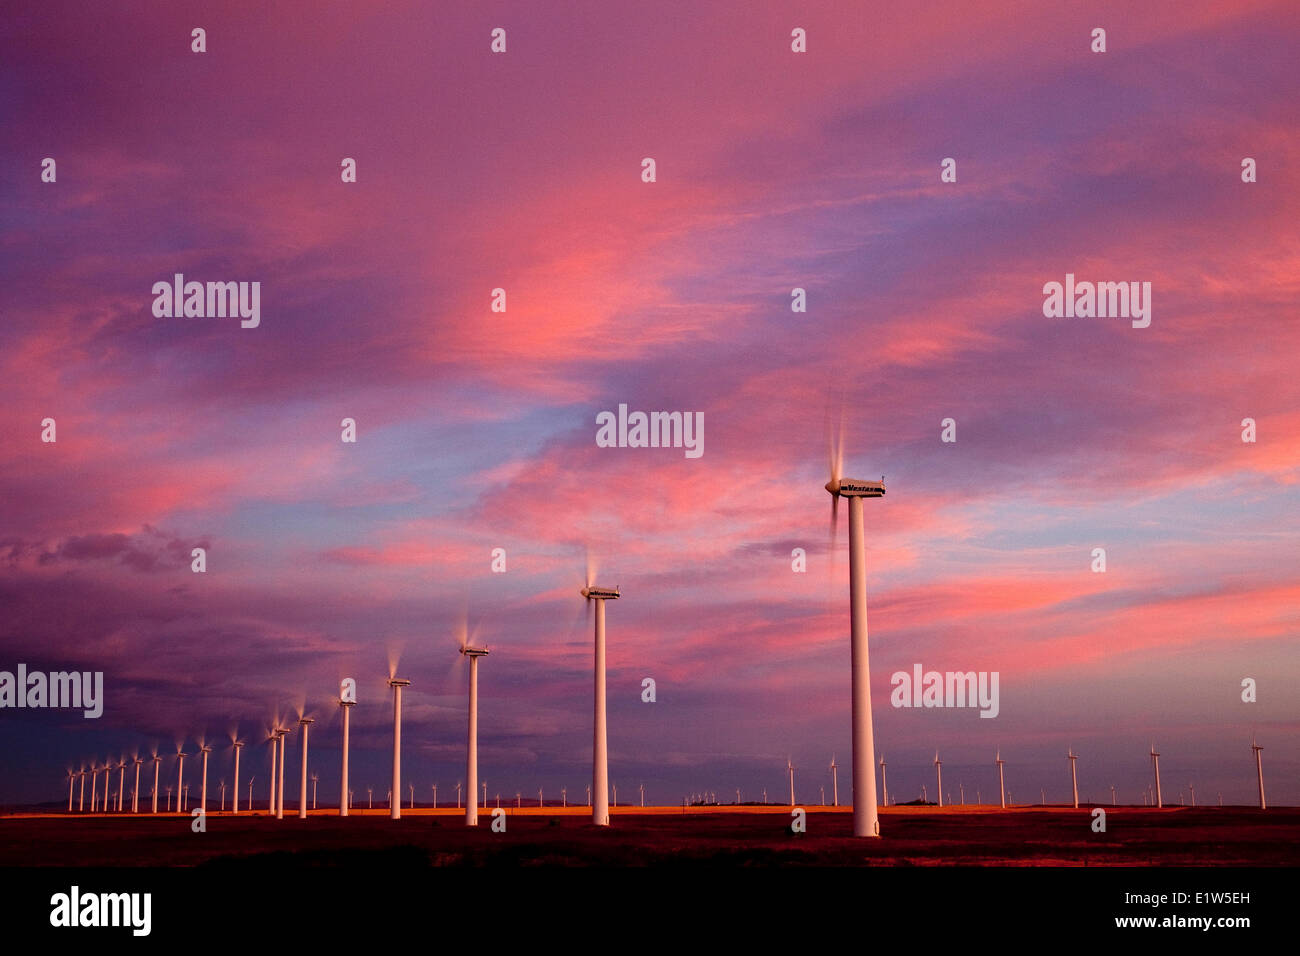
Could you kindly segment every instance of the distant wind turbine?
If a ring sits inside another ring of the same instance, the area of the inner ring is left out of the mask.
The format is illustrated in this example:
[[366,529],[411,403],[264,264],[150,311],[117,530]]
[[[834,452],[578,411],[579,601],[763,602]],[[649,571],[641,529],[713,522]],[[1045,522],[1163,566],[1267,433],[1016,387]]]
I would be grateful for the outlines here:
[[[238,815],[239,810],[238,804],[239,782],[239,767],[241,751],[244,744],[242,741],[235,740],[232,745],[234,752],[234,777],[232,789],[232,814]],[[251,813],[252,808],[251,803],[251,786],[248,809]]]
[[183,764],[184,759],[187,755],[178,748],[177,754],[178,762],[178,780],[177,787],[178,809],[181,810],[180,800],[184,792]]
[[1157,808],[1163,807],[1160,779],[1159,770],[1159,758],[1160,754],[1154,750],[1154,742],[1152,741],[1150,749],[1150,755],[1153,762],[1155,785],[1155,804]]
[[207,746],[205,742],[200,741],[200,752],[202,756],[201,797],[200,808],[203,814],[206,814],[206,790],[207,778],[208,756],[211,751],[211,747]]
[[[833,806],[838,807],[838,775],[837,777],[838,765],[833,754],[829,768],[832,772],[833,790]],[[884,764],[884,759],[882,754],[881,762],[882,772],[882,780],[883,782]]]
[[998,768],[1001,798],[1001,806],[1004,810],[1007,804],[1004,777],[1003,760],[1000,756],[1000,747],[996,753],[995,761]]
[[141,758],[134,756],[133,761],[135,769],[135,780],[132,792],[132,814],[138,813],[138,795],[139,787],[140,767],[143,762]]
[[1072,747],[1069,748],[1067,756],[1070,762],[1073,790],[1073,807],[1077,809],[1079,805],[1078,798],[1077,775],[1076,768],[1077,755],[1073,754]]
[[339,702],[343,713],[342,724],[342,776],[341,783],[340,816],[348,816],[351,799],[351,793],[349,779],[349,717],[351,707],[355,705],[354,701],[344,698],[341,693]]
[[789,779],[790,806],[794,807],[796,803],[794,785],[794,769],[789,757],[787,759],[787,771]]
[[941,763],[937,749],[934,760],[937,776],[937,798],[939,807],[943,807],[943,793],[941,769]]
[[276,775],[278,763],[278,745],[279,741],[278,730],[274,727],[269,731],[267,739],[270,744],[271,765],[270,780],[270,797],[268,807],[268,815],[274,816],[276,811]]
[[[466,780],[470,797],[465,806],[465,826],[477,826],[478,810],[474,796],[478,788],[477,732],[478,726],[478,659],[490,653],[486,647],[473,647],[468,644],[468,637],[462,627],[460,653],[469,660],[469,685]],[[486,808],[486,789],[484,781],[485,803]],[[459,782],[458,784],[458,807],[459,805]]]
[[1263,747],[1257,744],[1256,740],[1253,736],[1252,741],[1252,750],[1256,760],[1257,768],[1257,775],[1259,795],[1259,805],[1261,810],[1266,809],[1265,792],[1262,771],[1262,759],[1261,754]]
[[[881,805],[888,806],[888,797],[886,769],[887,765],[882,752],[879,764],[881,771],[882,794]],[[833,756],[832,764],[833,782],[835,779],[835,765]],[[838,806],[837,785],[835,788],[835,805]]]
[[162,758],[155,751],[152,755],[151,759],[154,765],[155,770],[153,787],[151,792],[152,798],[152,814],[158,814],[158,799],[159,769]]

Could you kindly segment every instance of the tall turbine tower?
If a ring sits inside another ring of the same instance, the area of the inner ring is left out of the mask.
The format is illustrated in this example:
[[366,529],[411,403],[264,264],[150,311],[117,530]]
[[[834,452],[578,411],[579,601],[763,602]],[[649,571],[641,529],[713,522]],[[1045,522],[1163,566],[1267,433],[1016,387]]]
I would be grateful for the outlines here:
[[[394,694],[394,743],[392,773],[392,786],[390,792],[390,819],[400,819],[400,755],[401,733],[401,704],[402,688],[410,684],[409,680],[394,678],[389,679],[389,686],[393,688]],[[397,799],[393,799],[393,795],[397,795]]]
[[277,819],[283,819],[285,786],[284,779],[286,761],[285,748],[285,739],[290,731],[286,728],[281,728],[276,731],[278,746],[278,772],[275,814]]
[[[833,788],[833,805],[838,807],[838,782],[837,777],[838,765],[833,754],[829,768],[832,772]],[[883,771],[883,757],[882,755],[882,773]]]
[[795,806],[794,775],[794,769],[788,756],[787,761],[787,771],[789,779],[790,806]]
[[206,814],[206,788],[207,778],[208,756],[212,749],[201,741],[200,744],[200,752],[202,756],[201,799],[200,806],[203,813]]
[[[234,751],[234,778],[232,798],[232,814],[238,815],[239,772],[240,755],[244,743],[237,740],[232,743]],[[248,808],[251,812],[251,796],[250,799],[250,804]]]
[[937,796],[938,806],[941,807],[944,805],[944,794],[942,785],[941,764],[937,749],[934,760],[937,776]]
[[838,501],[842,496],[849,500],[850,554],[851,644],[852,722],[852,771],[854,814],[854,835],[860,837],[879,837],[874,767],[874,747],[869,674],[866,593],[866,564],[863,519],[863,498],[881,498],[885,493],[884,483],[841,479],[842,455],[842,438],[837,436],[831,450],[831,476],[825,487],[832,497],[831,529],[833,542],[838,523]]
[[888,795],[886,769],[887,765],[882,752],[880,760],[882,791],[881,805],[888,806]]
[[1262,757],[1261,759],[1262,746],[1257,744],[1254,738],[1252,738],[1252,750],[1256,760],[1259,795],[1259,804],[1261,810],[1266,809],[1265,793],[1262,772]]
[[301,778],[299,812],[299,819],[307,819],[307,802],[306,798],[308,771],[308,735],[310,723],[314,722],[314,718],[306,717],[301,717],[299,721],[301,732],[300,744],[301,748]]
[[138,795],[139,789],[140,767],[143,762],[141,758],[134,756],[133,761],[135,769],[135,780],[132,792],[132,814],[138,813]]
[[351,699],[351,695],[345,689],[340,692],[340,706],[343,712],[342,723],[342,769],[341,794],[339,815],[345,817],[349,815],[350,798],[349,769],[349,717],[351,707],[355,706],[355,700]]
[[591,571],[589,567],[587,585],[580,592],[587,601],[595,603],[594,648],[594,718],[593,741],[592,821],[595,826],[609,826],[608,762],[606,716],[606,670],[605,607],[606,601],[620,598],[619,588],[609,589],[597,587],[591,584]]
[[1067,757],[1070,762],[1072,776],[1073,796],[1073,804],[1074,808],[1079,808],[1078,795],[1076,765],[1077,755],[1073,754],[1071,747],[1068,751]]
[[[270,780],[270,798],[268,806],[268,815],[274,816],[276,808],[276,774],[278,758],[278,741],[277,730],[273,727],[268,733],[267,739],[270,744],[271,765]],[[250,810],[251,808],[251,797],[250,799]]]
[[155,751],[151,758],[155,768],[153,789],[152,790],[152,813],[157,815],[158,811],[159,768],[162,758]]
[[80,780],[78,802],[78,812],[84,812],[84,785],[86,773],[83,764],[81,769],[78,774]]
[[184,789],[183,766],[184,759],[187,755],[178,748],[177,756],[178,760],[177,806],[179,812],[180,807],[180,801],[181,795]]
[[1152,742],[1150,750],[1150,755],[1153,762],[1155,785],[1155,804],[1157,808],[1163,807],[1160,782],[1159,767],[1159,758],[1160,754],[1154,750],[1154,743]]
[[[470,647],[462,638],[461,654],[468,658],[470,663],[469,680],[467,751],[467,786],[470,796],[465,805],[465,826],[477,826],[478,808],[474,796],[478,787],[477,746],[478,710],[478,658],[489,653],[487,648]],[[458,785],[458,804],[459,802],[459,783]]]
[[1006,809],[1006,792],[1004,779],[1003,760],[1000,756],[1000,747],[996,753],[995,761],[998,768],[1001,798],[1001,808]]
[[123,806],[124,778],[125,762],[124,757],[119,759],[119,782],[116,807],[117,812],[122,812]]

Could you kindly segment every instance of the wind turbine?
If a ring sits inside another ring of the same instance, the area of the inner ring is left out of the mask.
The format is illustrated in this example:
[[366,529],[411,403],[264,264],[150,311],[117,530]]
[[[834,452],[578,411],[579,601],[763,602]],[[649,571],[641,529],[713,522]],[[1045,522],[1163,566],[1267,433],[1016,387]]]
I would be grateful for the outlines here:
[[347,699],[341,693],[339,703],[343,713],[342,724],[342,776],[341,783],[340,816],[348,816],[351,792],[349,781],[349,717],[351,707],[355,705],[355,701]]
[[207,776],[208,756],[211,751],[211,747],[207,746],[205,742],[200,741],[200,752],[202,756],[201,799],[200,809],[205,816],[206,814],[206,788]]
[[[478,659],[489,654],[488,648],[470,647],[464,627],[460,633],[460,653],[470,660],[469,677],[468,724],[467,747],[467,776],[469,797],[465,807],[465,826],[477,826],[478,808],[474,798],[478,787],[477,745],[478,707]],[[485,801],[486,807],[486,785],[484,781]],[[458,808],[459,806],[459,782],[458,784]]]
[[92,782],[91,807],[90,812],[95,813],[97,806],[96,800],[97,788],[97,770],[95,762],[92,759],[89,772]]
[[134,756],[133,761],[135,769],[135,780],[132,792],[132,814],[138,813],[138,796],[139,786],[140,768],[143,761],[138,756]]
[[[232,745],[234,750],[234,780],[232,790],[232,814],[238,815],[239,770],[239,766],[241,750],[244,745],[242,741],[235,740]],[[248,808],[250,812],[252,811],[251,800],[251,788]]]
[[433,808],[436,809],[437,807],[437,784],[436,782],[432,785],[433,801]]
[[605,602],[621,597],[618,587],[612,589],[597,587],[592,584],[593,569],[589,558],[586,584],[579,593],[588,601],[588,607],[595,601],[594,648],[594,717],[593,740],[593,788],[595,800],[592,809],[593,825],[609,826],[608,759],[606,717],[606,643]]
[[221,794],[221,812],[225,812],[225,803],[226,783],[223,777],[219,783]]
[[268,815],[274,815],[276,811],[276,773],[278,761],[278,742],[277,729],[273,727],[269,730],[267,739],[270,744],[271,753],[270,798],[268,806]]
[[78,812],[84,812],[84,785],[86,772],[83,765],[78,775],[80,778],[78,804]]
[[1073,794],[1073,804],[1074,808],[1079,808],[1076,765],[1077,755],[1073,754],[1072,748],[1069,748],[1067,756],[1070,762],[1072,776]]
[[[838,807],[838,781],[837,777],[838,765],[833,754],[829,768],[832,772],[833,786],[833,805]],[[884,771],[884,759],[882,754],[881,762],[882,772],[882,778]]]
[[120,758],[118,767],[119,771],[119,782],[116,807],[117,812],[122,812],[123,808],[124,774],[126,764],[124,758]]
[[158,814],[158,799],[159,769],[162,758],[154,751],[151,758],[155,768],[153,788],[151,792],[152,796],[152,814]]
[[171,795],[173,789],[171,785],[167,785],[165,789],[167,794],[167,812],[170,813],[171,811]]
[[794,769],[788,756],[787,761],[787,771],[789,779],[790,801],[790,806],[795,806],[794,775]]
[[1005,787],[1003,766],[1004,762],[1000,756],[1000,747],[996,753],[995,761],[998,768],[1001,797],[1001,808],[1006,809],[1006,791]]
[[255,776],[250,776],[248,783],[248,799],[247,804],[250,814],[253,809],[253,799],[252,795],[253,791],[253,783],[255,779]]
[[182,790],[183,790],[184,801],[182,805],[182,810],[187,812],[188,808],[188,783],[184,783]]
[[67,769],[67,776],[69,785],[68,806],[68,813],[72,812],[75,773],[71,769]]
[[1154,750],[1154,742],[1151,743],[1150,753],[1153,763],[1155,783],[1155,804],[1157,808],[1163,807],[1160,782],[1159,767],[1159,758],[1160,754]]
[[[881,777],[882,787],[882,805],[888,805],[888,795],[886,769],[887,765],[882,752],[880,760]],[[831,767],[833,774],[833,781],[835,778],[835,772],[836,766],[833,758]],[[835,805],[838,806],[837,785],[835,787]]]
[[184,758],[188,755],[178,748],[177,754],[178,762],[178,780],[177,787],[178,809],[180,809],[180,800],[184,790],[183,767]]
[[869,674],[866,594],[866,563],[863,518],[863,498],[881,498],[885,493],[884,482],[868,482],[841,478],[842,452],[842,431],[834,438],[830,451],[830,478],[825,487],[832,497],[831,532],[833,546],[838,524],[838,501],[842,496],[849,500],[852,720],[852,765],[854,816],[854,835],[858,837],[879,837],[879,830],[873,761],[874,747]]
[[[390,792],[390,819],[400,819],[400,754],[401,732],[401,702],[402,688],[409,685],[411,681],[392,677],[388,682],[394,693],[394,746],[393,755],[392,786]],[[397,795],[399,799],[393,800],[393,794]]]
[[461,802],[462,782],[459,780],[456,786],[457,796],[457,810],[461,809]]
[[275,815],[277,819],[283,819],[285,786],[284,779],[286,761],[285,746],[285,739],[290,731],[286,728],[281,728],[276,731],[278,746],[278,776]]
[[937,776],[937,794],[938,806],[941,807],[944,805],[943,798],[944,794],[942,785],[941,766],[941,762],[939,758],[938,752],[936,749],[934,764],[936,768]]
[[409,809],[414,809],[414,784],[408,781],[409,797]]
[[640,805],[643,809],[645,805],[644,794],[644,783],[639,784],[640,798]]
[[1252,739],[1252,750],[1256,760],[1260,807],[1261,810],[1266,809],[1265,793],[1262,772],[1262,759],[1261,754],[1263,747],[1256,742],[1254,736]]
[[[318,780],[318,774],[313,773],[311,776],[312,786],[312,811],[316,809],[317,788]],[[436,784],[435,786],[435,794],[436,792]]]
[[964,784],[959,781],[959,786],[960,804],[964,806],[965,805],[964,796]]
[[1117,795],[1116,787],[1112,784],[1110,788],[1112,795],[1112,806],[1117,806]]
[[1189,783],[1189,787],[1191,803],[1192,807],[1196,807],[1196,801],[1195,794],[1194,783]]
[[368,802],[368,809],[373,809],[373,788],[367,786]]
[[562,787],[562,808],[567,808],[567,787]]
[[301,730],[301,776],[299,810],[298,819],[307,819],[306,795],[308,774],[308,752],[309,730],[310,724],[314,722],[314,718],[304,716],[299,718],[299,722]]

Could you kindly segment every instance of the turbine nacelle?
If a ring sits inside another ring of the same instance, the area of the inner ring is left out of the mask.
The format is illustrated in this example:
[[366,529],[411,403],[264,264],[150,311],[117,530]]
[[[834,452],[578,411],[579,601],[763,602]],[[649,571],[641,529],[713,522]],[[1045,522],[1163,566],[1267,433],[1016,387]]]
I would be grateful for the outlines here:
[[391,687],[402,687],[411,685],[411,681],[407,679],[401,679],[393,678],[388,681],[388,685]]
[[592,586],[587,586],[582,589],[580,593],[589,600],[604,600],[617,599],[621,596],[618,588],[611,589]]
[[487,648],[479,648],[466,645],[460,649],[460,653],[468,657],[474,658],[484,656],[490,653]]
[[825,485],[826,490],[833,496],[840,497],[881,497],[885,495],[885,487],[883,481],[863,481],[851,479],[833,479]]

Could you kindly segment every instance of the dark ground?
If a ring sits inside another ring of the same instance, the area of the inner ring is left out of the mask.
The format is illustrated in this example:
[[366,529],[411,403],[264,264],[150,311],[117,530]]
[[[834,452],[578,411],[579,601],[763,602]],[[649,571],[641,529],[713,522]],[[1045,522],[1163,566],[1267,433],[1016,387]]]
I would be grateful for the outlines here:
[[480,813],[480,826],[468,830],[456,810],[405,810],[399,822],[379,810],[343,819],[324,809],[302,822],[289,809],[281,822],[265,816],[209,814],[206,833],[192,833],[189,815],[37,815],[0,817],[0,867],[231,866],[333,866],[380,860],[410,866],[764,866],[944,865],[1051,866],[1293,866],[1300,863],[1300,809],[1106,807],[1107,833],[1093,833],[1090,809],[1024,807],[1007,809],[966,807],[890,808],[881,813],[882,840],[852,839],[850,812],[809,807],[806,834],[789,833],[790,813],[782,808],[618,809],[609,829],[593,828],[584,808],[509,811],[506,833],[492,833],[490,813]]

